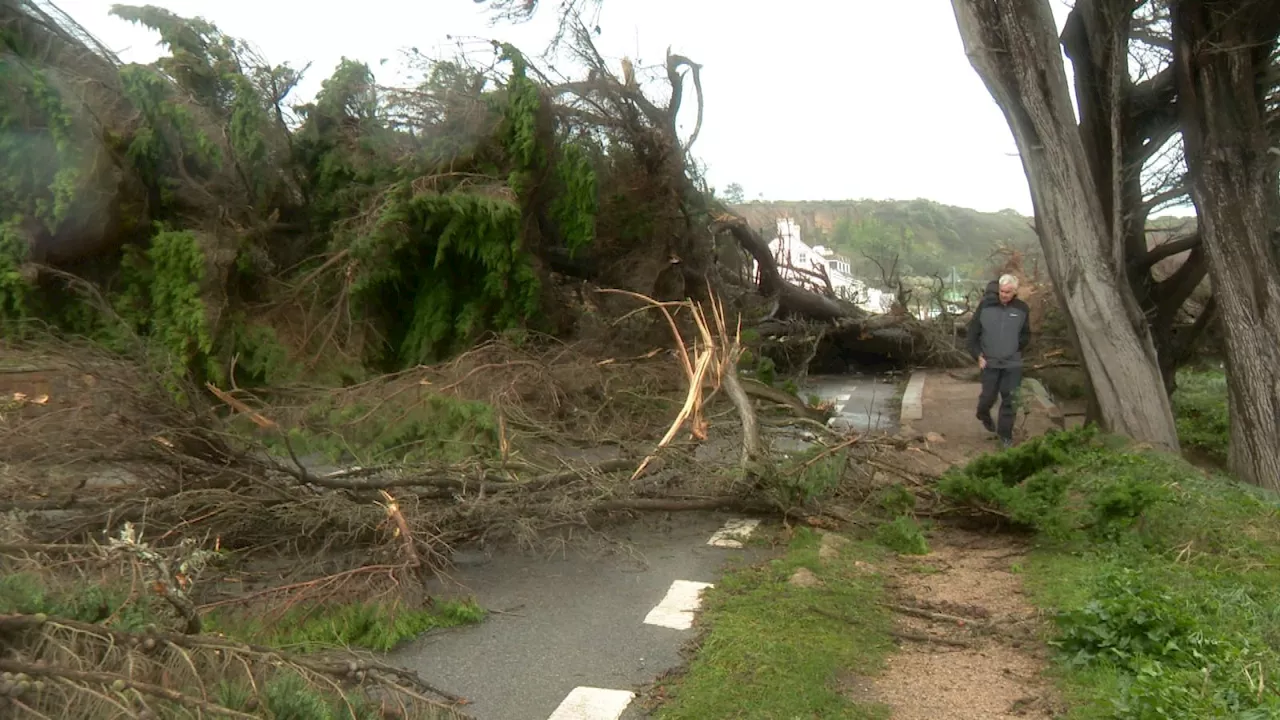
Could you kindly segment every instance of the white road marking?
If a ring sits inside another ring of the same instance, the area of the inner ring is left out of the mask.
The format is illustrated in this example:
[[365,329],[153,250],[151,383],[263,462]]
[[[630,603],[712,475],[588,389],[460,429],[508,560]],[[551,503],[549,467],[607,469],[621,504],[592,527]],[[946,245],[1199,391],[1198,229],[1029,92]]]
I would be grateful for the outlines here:
[[573,689],[550,716],[548,720],[617,720],[622,714],[635,696],[635,692],[581,686]]
[[712,535],[707,544],[717,547],[734,548],[742,548],[744,540],[749,537],[759,524],[759,519],[751,518],[744,519],[732,519],[726,522],[724,526],[718,530]]
[[662,601],[648,613],[643,623],[675,629],[689,629],[692,625],[695,613],[701,601],[701,590],[714,586],[712,584],[694,581],[676,580],[672,584]]
[[837,399],[842,402],[846,402],[851,398],[851,393],[842,394],[837,396]]
[[834,406],[835,415],[841,414],[844,412],[845,404],[843,403],[839,403]]

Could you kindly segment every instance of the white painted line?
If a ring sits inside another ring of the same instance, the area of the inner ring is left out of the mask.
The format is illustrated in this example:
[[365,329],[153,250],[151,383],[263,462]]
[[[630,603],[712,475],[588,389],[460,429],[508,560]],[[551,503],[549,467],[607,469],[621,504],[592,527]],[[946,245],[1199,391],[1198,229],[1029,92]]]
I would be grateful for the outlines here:
[[743,543],[752,533],[760,523],[760,519],[750,518],[728,520],[723,527],[718,530],[712,535],[707,544],[717,547],[730,548],[743,548]]
[[836,396],[841,403],[846,402],[851,398],[851,393],[847,393]]
[[693,581],[676,580],[672,584],[662,601],[648,613],[643,623],[676,629],[689,629],[692,625],[695,613],[701,601],[701,591],[713,584]]
[[919,420],[923,418],[923,391],[927,373],[920,371],[913,373],[905,389],[902,400],[900,422],[910,422]]
[[573,689],[550,716],[548,720],[617,720],[622,714],[635,696],[635,692],[581,686]]

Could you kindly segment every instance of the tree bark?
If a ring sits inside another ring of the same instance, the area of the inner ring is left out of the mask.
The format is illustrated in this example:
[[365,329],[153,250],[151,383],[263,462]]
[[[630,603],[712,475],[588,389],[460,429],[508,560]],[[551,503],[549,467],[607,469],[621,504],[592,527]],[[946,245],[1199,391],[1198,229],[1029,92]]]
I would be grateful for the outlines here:
[[1273,223],[1280,208],[1276,175],[1270,159],[1262,79],[1280,34],[1280,15],[1271,3],[1216,2],[1212,0],[1183,0],[1173,6],[1175,59],[1185,151],[1202,239],[1226,343],[1231,432],[1229,466],[1241,480],[1280,491],[1280,261],[1275,244]]
[[1143,166],[1151,156],[1177,129],[1173,74],[1167,70],[1137,86],[1131,81],[1127,65],[1135,6],[1130,0],[1078,0],[1069,14],[1061,36],[1061,44],[1073,67],[1082,141],[1093,173],[1104,216],[1109,223],[1114,261],[1127,272],[1127,278],[1137,302],[1148,320],[1166,391],[1172,393],[1179,354],[1173,335],[1179,310],[1204,275],[1206,267],[1200,255],[1188,259],[1174,282],[1155,282],[1147,244],[1146,223],[1152,205],[1144,197],[1141,182]]
[[1104,428],[1162,448],[1179,448],[1171,407],[1159,369],[1150,331],[1130,288],[1123,268],[1116,261],[1112,233],[1073,113],[1049,0],[952,0],[966,54],[1005,115],[1020,152],[1030,188],[1048,268],[1076,331],[1083,360],[1095,393]]

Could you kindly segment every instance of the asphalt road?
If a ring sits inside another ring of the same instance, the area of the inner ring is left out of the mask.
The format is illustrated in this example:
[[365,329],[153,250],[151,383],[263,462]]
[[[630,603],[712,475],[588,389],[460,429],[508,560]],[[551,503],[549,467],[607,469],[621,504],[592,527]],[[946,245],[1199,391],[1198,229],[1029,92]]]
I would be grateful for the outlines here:
[[892,432],[896,427],[901,409],[898,388],[899,378],[893,376],[864,374],[849,374],[845,375],[815,375],[806,377],[804,385],[799,388],[801,398],[811,393],[835,403],[835,414],[832,425],[839,424],[843,430]]
[[[473,702],[463,710],[480,720],[542,720],[550,717],[575,688],[585,687],[629,691],[638,690],[681,662],[680,648],[693,637],[694,630],[645,623],[646,618],[662,602],[676,581],[715,583],[727,567],[756,559],[765,551],[757,548],[723,548],[707,544],[731,515],[681,513],[612,528],[607,533],[616,543],[596,539],[543,556],[506,551],[489,557],[463,554],[453,577],[475,595],[481,605],[494,611],[482,625],[430,633],[396,652],[387,659],[418,672],[436,686],[463,696]],[[563,714],[555,718],[618,718],[605,711]],[[644,716],[633,702],[623,718]]]

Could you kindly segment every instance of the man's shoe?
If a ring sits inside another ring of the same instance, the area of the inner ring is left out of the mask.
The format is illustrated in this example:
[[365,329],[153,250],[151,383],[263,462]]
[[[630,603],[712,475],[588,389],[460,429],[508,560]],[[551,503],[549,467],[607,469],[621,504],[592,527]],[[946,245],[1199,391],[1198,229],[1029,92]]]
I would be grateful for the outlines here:
[[1002,448],[1005,449],[1011,448],[1013,446],[1013,442],[1011,438],[1001,438],[1000,440]]
[[979,411],[976,415],[986,430],[993,433],[996,432],[996,426],[993,420],[989,414],[985,414]]

